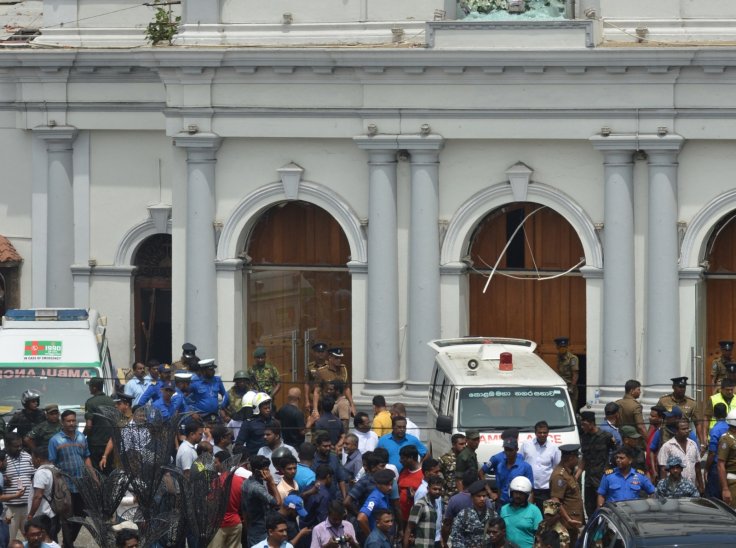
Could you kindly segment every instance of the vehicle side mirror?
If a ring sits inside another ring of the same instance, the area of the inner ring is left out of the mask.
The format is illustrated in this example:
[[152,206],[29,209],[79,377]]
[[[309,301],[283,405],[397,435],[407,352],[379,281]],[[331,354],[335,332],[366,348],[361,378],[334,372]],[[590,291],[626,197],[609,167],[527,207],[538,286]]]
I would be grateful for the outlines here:
[[452,434],[453,419],[449,416],[441,415],[437,417],[436,424],[436,430],[443,433]]

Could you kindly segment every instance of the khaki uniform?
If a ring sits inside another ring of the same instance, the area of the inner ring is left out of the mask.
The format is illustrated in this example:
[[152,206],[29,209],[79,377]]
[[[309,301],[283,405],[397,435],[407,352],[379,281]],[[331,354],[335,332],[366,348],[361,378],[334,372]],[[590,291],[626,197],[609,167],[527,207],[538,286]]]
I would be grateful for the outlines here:
[[578,394],[578,386],[573,384],[573,376],[579,372],[579,362],[577,356],[568,351],[565,355],[561,356],[558,355],[558,369],[560,376],[564,379],[568,386],[568,390],[574,407],[577,408]]
[[729,430],[720,438],[719,443],[717,456],[719,461],[724,463],[727,475],[727,482],[731,496],[731,507],[736,509],[736,437],[729,427]]
[[[585,519],[584,516],[583,501],[580,487],[578,483],[565,467],[560,464],[555,467],[550,477],[550,497],[558,499],[568,516],[572,519],[584,523]],[[578,532],[578,528],[572,527],[569,530],[572,545],[577,540]]]
[[[676,400],[673,393],[660,398],[656,404],[663,407],[670,412],[675,405],[679,407],[683,413],[683,417],[689,421],[697,428],[702,418],[699,413],[697,407],[697,402],[693,399],[686,396],[681,400]],[[662,432],[662,444],[670,439],[672,436],[668,429],[664,428]]]
[[721,380],[725,378],[727,374],[726,366],[726,360],[724,360],[723,356],[721,356],[712,362],[712,383],[719,388]]
[[329,365],[324,365],[316,369],[314,373],[314,380],[321,385],[330,381],[339,380],[343,382],[346,388],[348,387],[348,371],[346,365],[340,364],[337,370],[333,370]]
[[633,397],[629,394],[625,394],[624,397],[616,402],[621,408],[621,426],[632,426],[638,430],[644,426],[644,422],[642,410],[642,405]]

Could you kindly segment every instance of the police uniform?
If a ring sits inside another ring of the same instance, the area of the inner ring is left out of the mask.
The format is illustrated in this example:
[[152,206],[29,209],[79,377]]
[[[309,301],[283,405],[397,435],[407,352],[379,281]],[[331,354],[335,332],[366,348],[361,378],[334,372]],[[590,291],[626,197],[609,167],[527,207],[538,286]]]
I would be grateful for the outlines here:
[[[712,382],[716,387],[720,386],[720,381],[727,376],[726,363],[731,359],[726,359],[722,354],[712,362]],[[718,342],[722,352],[724,351],[729,352],[733,350],[734,341],[728,340],[723,340]]]
[[[578,394],[578,388],[577,384],[573,384],[574,377],[579,371],[579,362],[577,356],[568,351],[563,355],[558,355],[558,371],[560,375],[565,381],[574,407],[577,408]],[[566,348],[569,344],[569,338],[565,337],[559,337],[554,340],[557,347],[565,346]]]
[[616,401],[620,408],[621,420],[620,424],[623,426],[625,425],[632,426],[638,430],[639,428],[643,428],[644,422],[641,403],[630,394],[625,394],[623,398]]
[[182,357],[171,365],[173,370],[189,370],[189,364],[190,360],[194,360],[196,357],[196,353],[197,347],[191,343],[185,342],[182,346]]
[[727,482],[729,490],[731,494],[731,507],[736,509],[736,436],[732,428],[728,428],[730,429],[720,438],[718,446],[718,461],[724,463],[727,476]]
[[[562,507],[567,515],[570,519],[584,523],[584,513],[582,493],[578,482],[561,462],[554,469],[550,477],[550,496],[559,500]],[[580,447],[578,444],[568,444],[560,446],[560,451],[564,457],[570,453],[577,453]],[[578,528],[571,525],[568,529],[570,537],[571,545],[574,545],[578,535]]]
[[642,490],[647,494],[653,494],[656,489],[643,471],[630,468],[626,476],[624,476],[619,468],[606,470],[598,490],[598,494],[604,496],[606,502],[615,502],[642,498]]
[[[674,406],[678,406],[682,412],[683,417],[695,424],[699,424],[700,418],[698,413],[696,401],[688,396],[684,396],[681,400],[675,398],[674,392],[659,398],[657,405],[663,407],[670,413]],[[673,386],[679,386],[686,387],[687,383],[688,377],[676,377],[671,379],[673,382]]]

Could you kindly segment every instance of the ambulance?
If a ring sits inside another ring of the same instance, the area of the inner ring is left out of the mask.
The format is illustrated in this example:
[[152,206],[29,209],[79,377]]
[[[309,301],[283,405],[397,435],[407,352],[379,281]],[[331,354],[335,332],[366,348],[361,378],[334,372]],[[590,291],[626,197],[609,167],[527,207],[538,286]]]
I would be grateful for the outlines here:
[[106,321],[94,310],[57,308],[59,309],[26,309],[8,310],[2,319],[0,330],[0,415],[6,415],[21,408],[20,397],[25,390],[34,390],[41,395],[41,408],[50,403],[57,403],[61,410],[72,409],[78,412],[78,416],[83,422],[84,418],[80,412],[90,395],[87,385],[89,379],[99,377],[105,380],[104,390],[108,394],[112,393],[114,374],[106,334]]
[[429,441],[433,455],[438,456],[450,451],[452,434],[474,430],[480,431],[480,443],[477,454],[479,464],[487,462],[493,455],[502,451],[501,433],[508,429],[519,429],[519,444],[534,437],[534,425],[542,419],[548,423],[550,431],[549,439],[558,445],[580,443],[576,419],[565,381],[535,353],[536,343],[522,339],[491,337],[466,337],[466,338],[434,340],[427,344],[437,352],[429,388],[428,423],[430,427]]

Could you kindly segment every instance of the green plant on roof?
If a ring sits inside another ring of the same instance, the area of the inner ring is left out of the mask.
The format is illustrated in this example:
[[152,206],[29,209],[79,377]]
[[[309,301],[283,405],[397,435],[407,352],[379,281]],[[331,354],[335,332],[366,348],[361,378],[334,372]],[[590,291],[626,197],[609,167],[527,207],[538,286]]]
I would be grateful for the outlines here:
[[178,30],[178,26],[181,20],[180,16],[174,17],[171,10],[171,4],[164,0],[154,0],[153,4],[159,4],[156,8],[154,19],[146,28],[146,38],[154,45],[161,43],[166,43],[170,45],[174,36]]

